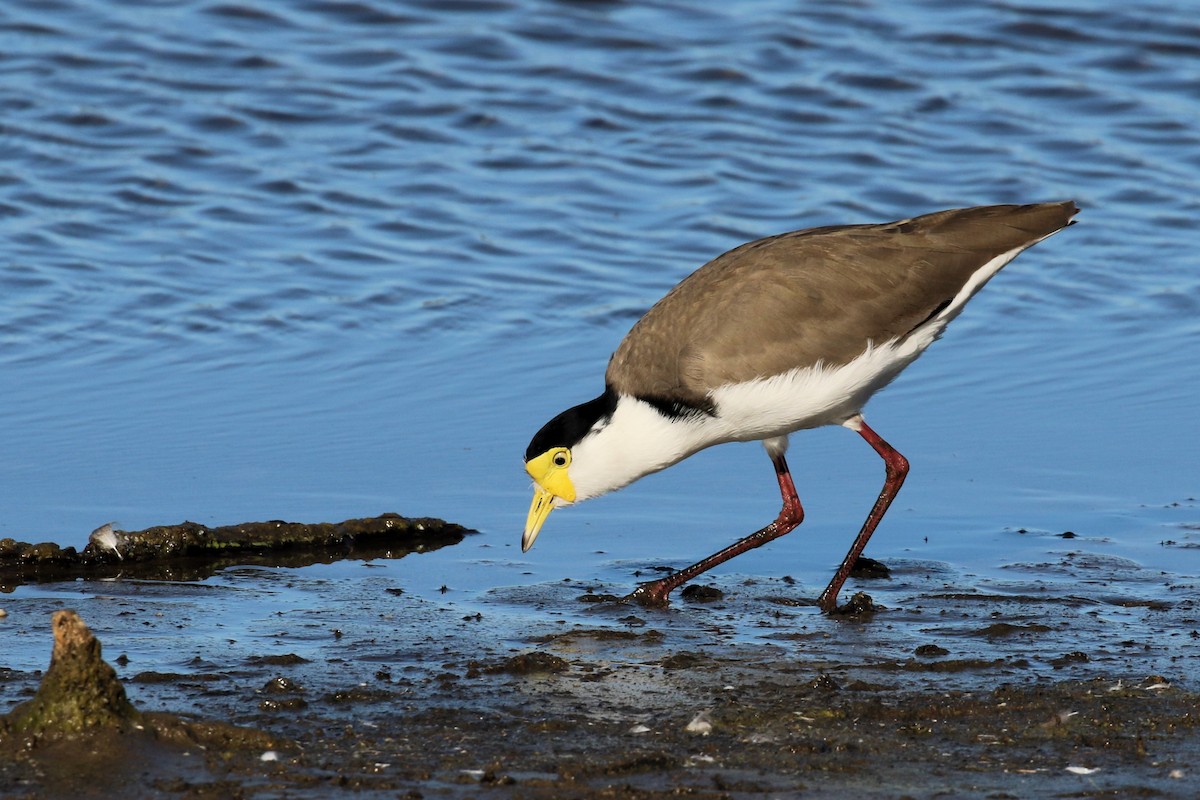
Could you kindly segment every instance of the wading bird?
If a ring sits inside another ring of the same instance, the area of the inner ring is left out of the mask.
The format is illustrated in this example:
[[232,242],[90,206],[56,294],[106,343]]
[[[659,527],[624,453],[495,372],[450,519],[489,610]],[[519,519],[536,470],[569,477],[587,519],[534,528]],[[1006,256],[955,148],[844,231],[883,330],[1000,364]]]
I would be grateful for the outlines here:
[[646,605],[664,605],[672,590],[720,563],[790,532],[802,522],[803,511],[784,457],[791,432],[826,425],[841,425],[860,434],[885,462],[886,482],[845,558],[817,603],[823,611],[834,611],[839,590],[906,477],[909,462],[865,423],[861,412],[867,400],[925,351],[982,286],[1021,252],[1070,224],[1078,208],[1070,201],[1028,205],[1005,205],[948,210],[890,223],[823,227],[786,233],[744,244],[714,259],[679,283],[635,324],[609,361],[602,395],[555,416],[531,439],[524,466],[536,485],[521,545],[529,550],[552,509],[612,492],[714,444],[761,440],[774,466],[783,502],[779,516],[767,526],[687,568],[639,586],[628,598]]

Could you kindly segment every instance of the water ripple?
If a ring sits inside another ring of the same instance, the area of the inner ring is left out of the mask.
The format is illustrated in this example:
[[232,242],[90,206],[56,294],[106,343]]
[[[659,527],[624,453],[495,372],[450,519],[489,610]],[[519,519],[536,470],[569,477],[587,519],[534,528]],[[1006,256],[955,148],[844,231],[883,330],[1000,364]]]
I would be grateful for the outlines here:
[[[922,386],[984,392],[959,375],[974,361],[996,362],[1044,407],[1070,407],[1078,391],[1147,403],[1161,417],[1178,413],[1155,400],[1179,396],[1166,376],[1196,379],[1181,355],[1195,339],[1199,296],[1191,231],[1200,203],[1200,97],[1195,93],[1200,26],[1175,5],[1090,8],[1074,2],[945,6],[925,0],[889,4],[791,4],[770,0],[724,5],[429,0],[405,4],[295,0],[270,5],[202,0],[120,5],[93,0],[13,1],[0,14],[0,218],[6,255],[0,270],[0,377],[6,388],[6,417],[21,433],[11,445],[61,472],[82,452],[96,462],[115,443],[104,433],[82,442],[45,423],[48,404],[88,431],[123,430],[141,447],[197,445],[182,432],[240,443],[274,429],[278,396],[290,396],[295,420],[345,402],[343,378],[387,366],[354,405],[362,439],[385,426],[374,406],[393,408],[418,429],[453,438],[454,415],[480,421],[475,436],[518,435],[477,408],[478,384],[505,387],[520,373],[553,394],[576,376],[594,375],[633,319],[691,268],[743,240],[809,225],[894,218],[950,205],[1078,197],[1085,223],[1020,261],[981,296],[948,337],[973,344],[930,360]],[[1087,341],[1072,352],[1072,374],[1054,383],[1025,372],[1066,324]],[[198,466],[205,501],[222,510],[220,466]],[[324,434],[298,427],[265,448],[299,465],[291,444]],[[110,399],[84,401],[76,386],[93,380],[122,388]],[[539,408],[494,408],[504,420],[542,415]],[[43,470],[2,476],[20,491]],[[94,507],[98,482],[71,472]],[[133,475],[136,456],[126,447],[114,467]],[[286,480],[316,483],[326,471],[309,469]],[[178,494],[157,485],[160,508]]]

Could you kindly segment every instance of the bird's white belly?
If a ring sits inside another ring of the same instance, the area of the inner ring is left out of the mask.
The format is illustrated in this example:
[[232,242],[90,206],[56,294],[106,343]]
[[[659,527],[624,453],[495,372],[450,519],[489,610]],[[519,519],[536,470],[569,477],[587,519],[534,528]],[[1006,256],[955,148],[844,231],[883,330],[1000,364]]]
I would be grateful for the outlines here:
[[784,435],[798,430],[841,423],[860,411],[872,394],[887,385],[935,339],[939,330],[928,330],[907,338],[869,347],[851,362],[836,366],[816,365],[794,369],[782,374],[717,388],[710,395],[716,406],[716,415],[705,422],[716,441],[750,441]]

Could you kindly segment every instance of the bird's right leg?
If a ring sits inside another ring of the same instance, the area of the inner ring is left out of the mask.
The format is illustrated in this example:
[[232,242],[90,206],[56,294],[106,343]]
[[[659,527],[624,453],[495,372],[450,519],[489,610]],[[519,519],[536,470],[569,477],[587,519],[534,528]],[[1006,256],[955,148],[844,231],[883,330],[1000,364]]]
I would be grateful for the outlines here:
[[818,606],[825,612],[829,613],[837,610],[837,596],[874,531],[904,482],[909,470],[909,461],[866,424],[860,415],[855,415],[843,425],[859,433],[884,460],[886,475],[884,485],[864,524],[843,561],[829,584],[819,597]]

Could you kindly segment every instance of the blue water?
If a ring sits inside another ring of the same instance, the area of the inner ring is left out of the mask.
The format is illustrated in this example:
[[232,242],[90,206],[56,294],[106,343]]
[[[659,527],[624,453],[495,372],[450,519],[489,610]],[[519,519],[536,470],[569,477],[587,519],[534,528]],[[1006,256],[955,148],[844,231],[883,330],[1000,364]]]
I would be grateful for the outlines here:
[[[943,340],[868,407],[868,421],[913,462],[909,483],[868,551],[877,557],[924,557],[985,576],[1070,546],[1049,534],[1075,529],[1102,551],[1176,574],[1200,573],[1196,401],[1200,383],[1200,128],[1200,24],[1187,4],[1053,2],[653,3],[472,0],[400,3],[9,0],[0,16],[0,537],[83,545],[90,529],[112,519],[128,530],[189,519],[212,525],[273,518],[322,522],[389,511],[444,517],[482,530],[469,544],[401,562],[406,579],[431,587],[463,580],[479,588],[594,576],[627,581],[626,563],[692,561],[773,518],[779,502],[768,462],[756,445],[721,446],[612,496],[555,515],[527,557],[516,546],[530,498],[520,459],[531,434],[556,411],[598,394],[607,358],[634,320],[674,283],[712,256],[749,239],[811,225],[888,220],[952,206],[1076,198],[1081,223],[1022,256],[977,297]],[[843,553],[883,480],[880,461],[854,434],[833,429],[796,435],[789,458],[809,517],[802,531],[729,565],[738,574],[792,575],[818,588]]]

